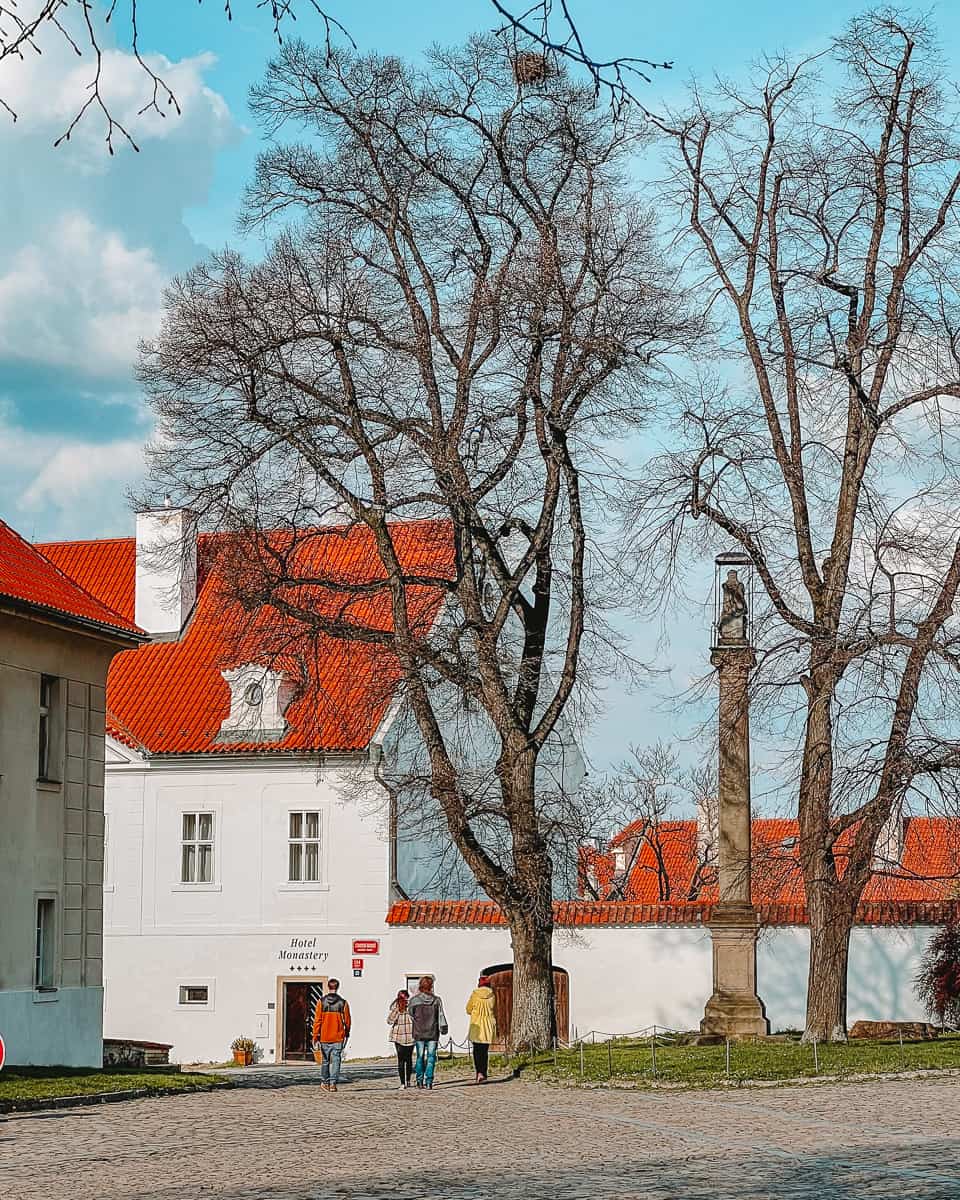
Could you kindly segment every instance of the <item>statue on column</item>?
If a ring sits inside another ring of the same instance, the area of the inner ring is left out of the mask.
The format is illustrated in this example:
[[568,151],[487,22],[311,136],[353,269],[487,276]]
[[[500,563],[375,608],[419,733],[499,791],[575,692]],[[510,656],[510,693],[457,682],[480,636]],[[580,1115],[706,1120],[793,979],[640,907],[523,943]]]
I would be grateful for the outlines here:
[[744,587],[736,570],[730,569],[722,585],[722,605],[719,622],[718,639],[721,643],[745,643],[747,639],[747,605]]

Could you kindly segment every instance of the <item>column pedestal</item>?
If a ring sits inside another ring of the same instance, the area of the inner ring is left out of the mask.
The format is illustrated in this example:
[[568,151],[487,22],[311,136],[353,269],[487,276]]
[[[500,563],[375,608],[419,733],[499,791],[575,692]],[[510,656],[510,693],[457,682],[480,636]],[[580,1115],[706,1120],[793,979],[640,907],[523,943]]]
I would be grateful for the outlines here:
[[756,973],[756,946],[758,934],[758,916],[750,904],[720,903],[715,908],[709,924],[712,942],[713,993],[705,1007],[705,1014],[701,1024],[701,1040],[746,1040],[767,1036],[770,1030],[763,1003],[757,994]]

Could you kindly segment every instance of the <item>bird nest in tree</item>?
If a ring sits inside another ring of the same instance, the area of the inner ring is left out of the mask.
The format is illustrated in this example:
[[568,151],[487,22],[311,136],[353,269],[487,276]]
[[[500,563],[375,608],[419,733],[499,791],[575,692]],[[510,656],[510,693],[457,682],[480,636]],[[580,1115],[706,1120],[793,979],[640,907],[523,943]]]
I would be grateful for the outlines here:
[[545,54],[528,51],[524,51],[516,54],[513,60],[513,70],[515,79],[518,85],[527,85],[541,83],[547,78],[550,70]]

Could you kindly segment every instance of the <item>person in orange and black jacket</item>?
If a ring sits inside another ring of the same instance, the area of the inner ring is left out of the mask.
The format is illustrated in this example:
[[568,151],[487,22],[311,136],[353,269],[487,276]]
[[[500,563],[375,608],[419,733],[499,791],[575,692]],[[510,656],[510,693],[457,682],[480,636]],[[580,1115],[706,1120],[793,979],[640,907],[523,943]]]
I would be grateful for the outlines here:
[[338,991],[340,981],[330,978],[327,984],[327,992],[317,1003],[314,1014],[312,1033],[313,1049],[321,1051],[321,1088],[336,1093],[343,1051],[351,1031],[351,1017],[349,1005]]

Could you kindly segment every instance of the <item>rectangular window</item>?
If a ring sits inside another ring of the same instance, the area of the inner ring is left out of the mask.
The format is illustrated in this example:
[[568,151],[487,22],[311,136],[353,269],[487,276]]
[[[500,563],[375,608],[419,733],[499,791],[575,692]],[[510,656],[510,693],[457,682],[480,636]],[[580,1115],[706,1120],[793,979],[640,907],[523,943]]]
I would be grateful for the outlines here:
[[180,985],[179,990],[179,1005],[207,1005],[209,1002],[209,987],[206,985]]
[[35,976],[35,989],[42,991],[55,990],[56,939],[55,916],[55,900],[51,898],[38,898],[36,909]]
[[57,777],[55,751],[55,713],[57,694],[57,679],[51,676],[41,675],[40,680],[39,707],[38,760],[38,779],[43,780],[53,780]]
[[182,822],[181,883],[211,883],[213,879],[214,825],[214,814],[210,812],[182,813]]
[[288,879],[292,882],[318,882],[320,878],[320,813],[316,811],[301,811],[289,813],[289,866]]

